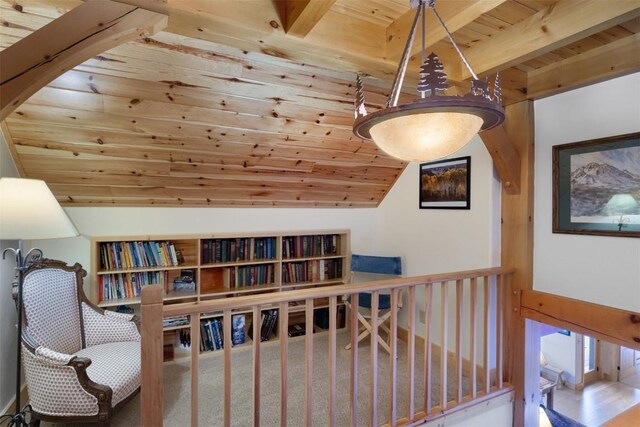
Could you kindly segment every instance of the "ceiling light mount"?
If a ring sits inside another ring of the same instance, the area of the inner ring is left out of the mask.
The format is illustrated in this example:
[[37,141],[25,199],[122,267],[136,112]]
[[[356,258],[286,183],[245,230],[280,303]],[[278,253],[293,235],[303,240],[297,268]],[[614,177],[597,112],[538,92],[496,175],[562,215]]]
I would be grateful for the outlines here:
[[[411,7],[417,10],[405,48],[385,108],[371,114],[367,113],[365,106],[362,80],[358,75],[356,85],[354,134],[364,139],[372,139],[382,150],[395,157],[409,161],[425,161],[438,159],[452,154],[470,141],[473,136],[480,131],[487,130],[499,125],[504,121],[499,74],[494,80],[492,90],[488,80],[479,80],[435,9],[435,0],[410,0]],[[473,78],[468,93],[462,96],[442,94],[449,88],[443,66],[435,52],[426,56],[425,41],[426,8],[431,10]],[[420,18],[422,22],[422,64],[420,68],[420,80],[417,87],[420,97],[413,102],[397,105]]]

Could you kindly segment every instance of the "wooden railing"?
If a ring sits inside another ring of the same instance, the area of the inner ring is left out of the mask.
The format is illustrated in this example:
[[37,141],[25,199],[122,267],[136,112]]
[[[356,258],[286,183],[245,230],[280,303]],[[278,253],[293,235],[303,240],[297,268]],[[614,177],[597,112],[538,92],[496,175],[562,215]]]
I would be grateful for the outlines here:
[[[344,297],[349,297],[353,308],[358,306],[359,292],[371,292],[372,312],[377,312],[379,293],[390,293],[391,307],[389,342],[388,417],[384,420],[379,419],[377,397],[380,387],[378,380],[378,325],[373,321],[371,339],[363,342],[370,347],[369,392],[369,414],[358,414],[358,375],[359,355],[357,310],[350,311],[350,388],[349,393],[350,425],[356,426],[361,415],[368,418],[368,425],[417,425],[512,391],[504,372],[505,348],[504,312],[508,309],[507,287],[512,268],[492,268],[470,271],[269,293],[163,306],[160,286],[146,286],[142,292],[142,360],[141,421],[143,426],[160,426],[163,420],[163,340],[162,317],[190,315],[191,350],[191,426],[198,426],[198,401],[200,317],[203,313],[222,312],[224,345],[223,352],[224,425],[231,425],[231,362],[232,354],[231,314],[239,310],[253,313],[253,337],[260,337],[261,309],[279,308],[280,385],[280,426],[287,425],[289,342],[287,337],[290,302],[304,300],[305,325],[304,348],[305,375],[303,417],[305,425],[312,425],[314,342],[314,300],[328,298],[329,317],[327,391],[328,395],[327,424],[336,426],[337,330],[336,320],[337,308]],[[260,425],[261,341],[256,339],[252,341],[253,387],[253,425]],[[398,408],[398,355],[399,335],[406,339],[406,408],[406,415],[399,419]],[[398,316],[399,310],[407,310],[407,329],[399,328]],[[417,357],[422,357],[422,381],[415,381]],[[440,360],[439,379],[432,376],[435,358]],[[415,404],[417,386],[424,397],[418,409]],[[433,391],[436,379],[440,385],[439,398],[435,398]],[[449,362],[454,367],[453,382],[447,373]],[[450,386],[454,391],[452,400],[447,396]],[[465,373],[468,379],[468,387],[462,386]],[[402,309],[397,302],[406,294]],[[468,340],[462,339],[468,330]],[[424,321],[416,317],[417,312]]]

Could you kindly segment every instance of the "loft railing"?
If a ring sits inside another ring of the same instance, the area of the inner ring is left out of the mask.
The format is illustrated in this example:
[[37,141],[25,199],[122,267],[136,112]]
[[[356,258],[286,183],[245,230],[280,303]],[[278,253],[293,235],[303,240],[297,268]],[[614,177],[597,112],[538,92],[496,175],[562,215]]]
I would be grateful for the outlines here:
[[[260,337],[261,309],[279,308],[280,383],[270,388],[275,390],[279,385],[280,403],[280,426],[287,426],[288,380],[288,327],[290,302],[304,300],[305,325],[304,348],[305,377],[304,390],[304,424],[311,426],[313,417],[312,405],[313,395],[312,381],[314,358],[314,301],[328,298],[329,319],[328,340],[329,355],[327,382],[328,403],[326,424],[336,426],[337,374],[336,354],[338,350],[336,317],[341,298],[350,297],[352,307],[358,307],[359,292],[371,292],[372,312],[377,312],[379,293],[391,293],[391,307],[389,343],[388,419],[379,420],[377,398],[382,383],[378,383],[378,325],[373,321],[371,339],[361,344],[370,346],[369,395],[369,414],[358,414],[358,372],[359,354],[357,312],[353,309],[349,314],[351,352],[349,365],[350,385],[349,395],[350,425],[356,426],[360,417],[367,417],[367,425],[417,425],[507,393],[512,389],[504,373],[505,345],[505,312],[508,308],[506,293],[512,268],[491,268],[469,271],[269,293],[163,306],[161,286],[146,286],[142,292],[142,359],[141,422],[143,426],[161,426],[163,418],[163,317],[190,315],[191,350],[191,426],[198,426],[198,402],[200,318],[204,313],[220,312],[223,318],[223,417],[225,426],[231,426],[231,365],[232,355],[231,315],[241,309],[253,313],[253,337]],[[261,341],[256,339],[252,341],[253,386],[253,425],[260,425]],[[398,419],[398,379],[401,374],[397,367],[398,345],[407,345],[406,373],[406,416]],[[407,311],[406,330],[398,327],[399,301],[405,293],[407,297],[402,309]],[[416,381],[416,360],[422,357],[423,377]],[[435,358],[440,359],[439,379],[432,376]],[[433,390],[435,380],[440,383],[440,393],[435,406]],[[417,387],[424,397],[418,409],[415,404]],[[447,373],[449,362],[454,368],[453,382]],[[462,383],[466,372],[469,385],[466,391]],[[453,399],[448,398],[448,388],[454,390]],[[417,313],[424,316],[424,322],[418,322]],[[399,340],[399,335],[405,336],[406,344]]]

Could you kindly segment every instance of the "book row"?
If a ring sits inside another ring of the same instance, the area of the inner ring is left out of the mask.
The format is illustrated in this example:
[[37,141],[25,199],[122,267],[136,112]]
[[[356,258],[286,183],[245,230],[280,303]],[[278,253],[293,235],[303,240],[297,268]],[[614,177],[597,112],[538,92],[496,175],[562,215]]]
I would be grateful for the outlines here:
[[[207,351],[220,350],[224,348],[223,322],[221,318],[215,318],[211,319],[203,319],[200,323],[200,333],[201,337],[200,342],[200,351]],[[231,341],[233,346],[243,344],[245,341],[245,315],[243,314],[232,315],[231,336]]]
[[340,235],[331,235],[290,236],[283,237],[282,246],[283,244],[283,258],[317,257],[324,256],[337,255],[340,247]]
[[[278,310],[276,309],[266,310],[261,312],[261,318],[260,341],[268,341],[273,334],[276,328],[278,315]],[[250,338],[255,339],[253,336],[253,328],[249,328],[249,334]]]
[[282,283],[288,283],[315,282],[319,281],[330,280],[342,277],[342,259],[329,259],[327,260],[314,260],[299,262],[291,262],[283,263],[282,268]]
[[236,269],[232,268],[230,270],[230,287],[241,287],[259,285],[271,284],[275,283],[274,276],[274,264],[262,264],[264,265],[241,266]]
[[180,251],[176,249],[173,243],[166,241],[132,241],[128,242],[108,242],[100,243],[100,252],[101,266],[103,270],[117,270],[139,268],[178,266],[181,256]]
[[99,301],[140,297],[141,291],[141,287],[150,284],[159,284],[165,287],[168,282],[168,272],[154,271],[156,272],[146,272],[122,274],[116,274],[102,275],[98,276],[98,295]]
[[213,263],[234,262],[267,259],[275,259],[277,255],[276,250],[276,237],[266,237],[264,238],[246,238],[224,239],[206,239],[202,241],[201,258],[203,263]]

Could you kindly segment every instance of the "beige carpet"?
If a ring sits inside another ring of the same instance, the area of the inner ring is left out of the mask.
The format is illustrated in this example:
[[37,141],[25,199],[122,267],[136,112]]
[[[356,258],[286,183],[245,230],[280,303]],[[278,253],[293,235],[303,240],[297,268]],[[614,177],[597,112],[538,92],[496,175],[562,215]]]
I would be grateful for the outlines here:
[[[199,424],[203,426],[214,426],[223,425],[222,351],[201,356],[200,363],[199,390]],[[165,364],[164,375],[165,393],[164,414],[165,426],[182,426],[190,424],[190,361],[183,359]],[[252,352],[250,347],[234,349],[232,355],[232,426],[252,426]],[[279,426],[279,347],[276,341],[262,344],[261,426]],[[289,350],[289,377],[288,426],[303,426],[304,397],[304,337],[290,339]],[[327,334],[318,334],[314,340],[313,408],[314,425],[326,425],[328,417],[327,368],[328,338]],[[350,381],[349,372],[350,350],[343,350],[349,339],[347,331],[338,333],[337,367],[338,365],[336,420],[336,425],[347,425],[349,420],[349,393]],[[366,339],[359,347],[358,425],[369,426],[369,393],[370,347]],[[389,356],[380,346],[379,357],[378,396],[378,421],[380,425],[388,421],[389,407],[388,401],[390,377]],[[407,413],[406,343],[399,342],[397,395],[398,399],[397,413],[399,419]],[[112,427],[139,426],[139,395],[113,416]],[[423,354],[419,348],[415,365],[415,409],[420,410],[423,406]],[[433,405],[439,401],[439,367],[435,365],[432,369],[433,379]],[[452,398],[453,371],[449,368],[449,398]],[[468,380],[464,378],[464,389],[468,390]],[[43,423],[45,427],[57,424]]]

